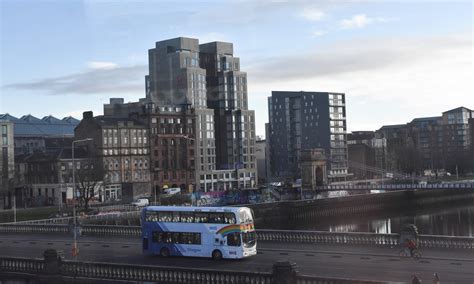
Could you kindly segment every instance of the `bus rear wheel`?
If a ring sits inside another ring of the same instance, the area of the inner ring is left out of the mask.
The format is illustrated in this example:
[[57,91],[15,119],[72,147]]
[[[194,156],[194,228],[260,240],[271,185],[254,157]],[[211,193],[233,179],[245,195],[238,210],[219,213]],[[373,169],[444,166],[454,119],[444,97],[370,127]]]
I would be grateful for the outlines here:
[[168,257],[170,254],[170,253],[168,248],[162,248],[160,251],[160,256],[164,257]]
[[223,259],[222,258],[222,254],[220,250],[214,250],[212,253],[212,259],[217,260]]

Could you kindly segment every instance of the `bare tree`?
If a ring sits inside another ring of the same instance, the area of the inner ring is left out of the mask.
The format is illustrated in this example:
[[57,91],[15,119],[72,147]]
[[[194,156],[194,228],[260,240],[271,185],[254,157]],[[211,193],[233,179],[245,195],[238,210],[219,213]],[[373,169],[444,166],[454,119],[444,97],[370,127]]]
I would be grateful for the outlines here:
[[104,171],[100,164],[98,159],[92,158],[88,158],[90,159],[83,160],[80,167],[76,172],[76,188],[79,193],[79,205],[87,210],[89,207],[89,202],[96,196],[96,191],[100,185],[103,180],[104,176]]

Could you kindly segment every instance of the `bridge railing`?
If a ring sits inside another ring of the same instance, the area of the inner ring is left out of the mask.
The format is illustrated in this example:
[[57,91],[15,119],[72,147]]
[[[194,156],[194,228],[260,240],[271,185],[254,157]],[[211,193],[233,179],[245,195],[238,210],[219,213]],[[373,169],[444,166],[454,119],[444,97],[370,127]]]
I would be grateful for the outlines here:
[[[116,221],[123,217],[123,219],[130,218],[138,218],[140,215],[140,211],[136,210],[132,211],[114,212],[109,211],[104,213],[106,214],[92,215],[79,216],[77,217],[81,222],[88,221]],[[18,222],[0,223],[1,224],[66,224],[70,223],[73,217],[62,217],[56,218],[33,220],[23,221]]]
[[420,247],[429,248],[444,248],[451,249],[449,248],[470,249],[474,249],[474,238],[472,237],[445,236],[429,235],[421,235],[419,238],[419,243]]
[[3,224],[66,224],[73,218],[71,217],[62,217],[58,218],[40,219],[34,220],[20,221],[16,222],[0,223]]
[[441,183],[439,184],[392,184],[376,185],[372,184],[362,185],[336,185],[320,186],[316,187],[316,192],[317,190],[324,191],[336,191],[367,190],[396,190],[419,189],[474,189],[474,183]]
[[163,266],[155,266],[109,263],[68,261],[57,258],[52,260],[0,257],[0,278],[9,280],[22,279],[37,279],[39,275],[43,281],[52,280],[66,282],[71,279],[106,280],[134,281],[145,282],[174,283],[255,283],[261,284],[280,283],[288,283],[295,284],[300,283],[311,284],[334,283],[363,283],[372,284],[389,282],[361,280],[300,275],[295,271],[296,265],[288,262],[278,262],[274,264],[272,271],[263,271],[255,272],[205,269]]
[[366,233],[350,232],[346,233],[342,232],[307,231],[279,230],[257,230],[257,236],[259,241],[285,242],[298,243],[313,243],[336,244],[367,245],[373,245],[390,246],[397,245],[399,236],[398,234],[386,234]]
[[[313,243],[336,244],[361,245],[395,246],[399,244],[399,234],[385,234],[354,232],[336,232],[314,231],[276,230],[266,230],[262,229],[257,231],[257,237],[259,241],[283,242],[292,243]],[[449,248],[474,249],[474,237],[468,237],[447,236],[431,235],[419,235],[419,243],[420,247],[431,248]],[[141,226],[135,226],[92,225],[81,225],[82,234],[86,235],[103,236],[118,236],[137,237],[141,236]],[[37,224],[0,224],[0,233],[70,233],[72,229],[70,225],[58,224],[39,225]]]
[[[259,241],[285,242],[296,243],[313,243],[336,244],[361,245],[395,246],[400,244],[399,234],[384,234],[357,232],[335,232],[313,231],[274,230],[262,230],[257,230],[257,236]],[[474,237],[445,236],[433,235],[419,235],[419,246],[423,248],[449,248],[474,249]]]
[[0,233],[57,233],[68,233],[69,229],[67,224],[46,224],[12,223],[8,223],[6,224],[0,224]]
[[82,233],[86,235],[105,236],[134,236],[138,237],[141,236],[141,226],[125,226],[103,225],[84,225],[80,228],[82,228]]
[[[367,284],[384,283],[379,281],[363,280],[358,280],[348,279],[344,278],[330,279],[323,277],[318,277],[306,275],[297,275],[296,277],[296,281],[294,281],[298,284],[339,284],[350,283]],[[398,282],[384,282],[387,283],[395,284]]]
[[44,260],[40,259],[13,258],[9,257],[0,257],[0,274],[2,271],[6,272],[13,273],[11,272],[37,274],[43,272],[45,267],[44,264]]

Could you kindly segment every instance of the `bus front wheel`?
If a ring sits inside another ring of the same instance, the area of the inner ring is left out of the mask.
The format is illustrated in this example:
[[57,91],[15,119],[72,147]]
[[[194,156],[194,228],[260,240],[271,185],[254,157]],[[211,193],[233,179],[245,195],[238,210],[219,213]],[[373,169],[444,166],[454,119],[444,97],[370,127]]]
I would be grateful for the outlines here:
[[167,257],[171,254],[170,253],[168,248],[162,248],[160,251],[160,255],[163,257]]
[[220,250],[214,250],[212,253],[212,257],[214,260],[218,260],[222,259],[222,254]]

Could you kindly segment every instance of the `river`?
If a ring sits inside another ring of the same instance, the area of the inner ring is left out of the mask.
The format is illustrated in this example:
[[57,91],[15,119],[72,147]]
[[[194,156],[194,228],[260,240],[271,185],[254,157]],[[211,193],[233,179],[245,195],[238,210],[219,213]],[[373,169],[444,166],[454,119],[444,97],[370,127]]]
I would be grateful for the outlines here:
[[439,210],[425,211],[421,211],[413,210],[412,212],[396,213],[381,215],[365,215],[346,217],[330,217],[320,218],[302,223],[294,224],[282,229],[299,230],[334,231],[335,232],[361,232],[384,233],[398,233],[400,229],[404,224],[411,223],[417,226],[420,234],[455,236],[465,236],[474,237],[474,205],[451,208],[448,207]]

